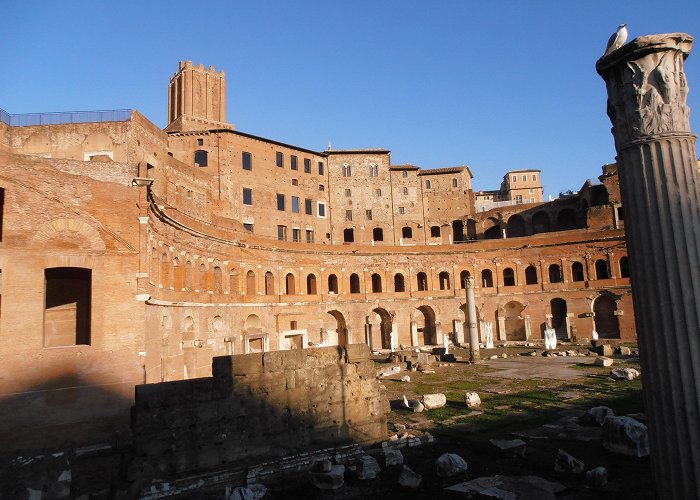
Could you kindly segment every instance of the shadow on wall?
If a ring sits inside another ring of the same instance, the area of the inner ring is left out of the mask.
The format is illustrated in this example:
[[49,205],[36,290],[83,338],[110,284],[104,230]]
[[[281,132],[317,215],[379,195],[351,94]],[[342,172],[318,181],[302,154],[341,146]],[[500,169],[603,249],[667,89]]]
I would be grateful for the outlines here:
[[385,439],[388,404],[381,395],[369,347],[363,343],[354,345],[214,357],[211,377],[136,386],[136,403],[132,410],[132,428],[134,435],[135,458],[128,472],[130,480],[246,465],[349,443],[370,443]]
[[128,440],[130,435],[128,412],[133,400],[128,395],[134,383],[108,384],[97,384],[93,381],[74,373],[67,373],[43,383],[31,386],[18,393],[6,395],[0,399],[0,451],[4,452],[21,449],[37,449],[56,446],[66,442],[77,444],[111,441],[110,445],[120,438]]

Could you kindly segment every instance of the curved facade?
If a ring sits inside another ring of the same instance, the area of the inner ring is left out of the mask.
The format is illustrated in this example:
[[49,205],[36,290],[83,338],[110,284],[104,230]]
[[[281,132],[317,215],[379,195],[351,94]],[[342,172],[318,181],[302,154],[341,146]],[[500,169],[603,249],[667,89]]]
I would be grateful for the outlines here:
[[116,430],[126,431],[134,384],[211,375],[211,356],[365,342],[375,350],[401,346],[442,345],[446,336],[454,343],[465,342],[465,277],[474,276],[478,324],[492,323],[494,334],[501,341],[542,340],[544,325],[552,326],[561,338],[589,338],[594,328],[602,338],[635,339],[623,222],[615,165],[603,167],[602,184],[585,183],[578,194],[543,204],[539,170],[508,171],[497,197],[472,192],[472,171],[466,166],[427,170],[411,165],[392,165],[388,150],[315,151],[240,132],[226,122],[224,73],[182,62],[169,87],[169,125],[162,131],[135,111],[78,123],[35,124],[16,115],[0,123],[2,210],[0,261],[3,269],[0,332],[13,340],[2,344],[2,413],[13,416],[0,423],[0,441],[6,449],[103,438]]

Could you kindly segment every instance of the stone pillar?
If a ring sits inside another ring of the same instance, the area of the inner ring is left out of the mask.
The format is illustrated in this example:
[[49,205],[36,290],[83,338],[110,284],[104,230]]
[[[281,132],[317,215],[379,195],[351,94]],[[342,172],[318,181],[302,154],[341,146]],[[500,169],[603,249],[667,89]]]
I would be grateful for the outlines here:
[[474,291],[475,278],[469,275],[466,280],[467,282],[466,292],[467,296],[466,308],[468,313],[467,322],[469,335],[470,355],[470,362],[477,363],[481,361],[477,326],[477,318]]
[[498,340],[501,341],[506,341],[505,321],[505,317],[501,311],[498,311],[497,316],[498,336]]
[[453,325],[455,336],[455,345],[461,345],[465,343],[464,335],[464,331],[463,322],[458,319],[453,321]]
[[411,341],[411,345],[415,347],[419,345],[418,342],[418,329],[417,325],[415,321],[411,321],[410,323]]
[[531,320],[529,315],[525,315],[524,318],[525,337],[528,342],[531,338]]
[[696,137],[690,131],[689,109],[686,103],[688,88],[682,63],[691,51],[693,38],[683,32],[640,37],[599,60],[595,67],[606,83],[608,94],[608,113],[613,126],[630,264],[632,290],[644,380],[644,393],[657,495],[661,498],[700,498],[700,371],[700,270],[700,183],[696,162]]
[[442,327],[440,322],[435,322],[435,342],[438,346],[443,344],[443,336]]
[[393,352],[397,349],[399,345],[398,338],[398,325],[394,322],[393,321],[391,327],[390,340],[391,352]]

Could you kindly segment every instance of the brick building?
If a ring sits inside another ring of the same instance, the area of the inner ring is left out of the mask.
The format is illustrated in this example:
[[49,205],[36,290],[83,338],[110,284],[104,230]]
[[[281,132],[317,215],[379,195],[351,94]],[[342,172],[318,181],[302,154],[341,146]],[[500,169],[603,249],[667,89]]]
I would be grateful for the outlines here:
[[475,277],[479,325],[490,322],[500,341],[541,340],[544,325],[552,325],[561,338],[589,338],[594,328],[602,338],[635,339],[623,218],[615,165],[604,166],[600,185],[587,181],[576,196],[543,203],[539,170],[509,170],[495,204],[487,207],[471,187],[472,171],[467,165],[428,170],[412,165],[393,165],[388,149],[315,151],[238,131],[225,117],[225,74],[186,62],[181,64],[169,85],[169,123],[163,131],[136,111],[0,116],[1,288],[0,332],[7,340],[0,345],[0,406],[7,417],[0,424],[0,442],[4,449],[110,438],[116,431],[126,433],[134,384],[211,376],[211,356],[365,342],[374,349],[441,344],[445,335],[455,342],[464,342],[465,277]]

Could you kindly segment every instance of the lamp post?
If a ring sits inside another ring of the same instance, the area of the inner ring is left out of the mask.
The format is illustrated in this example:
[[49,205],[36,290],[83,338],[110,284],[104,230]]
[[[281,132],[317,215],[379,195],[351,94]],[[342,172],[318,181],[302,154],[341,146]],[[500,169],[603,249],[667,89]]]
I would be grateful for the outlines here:
[[476,311],[474,293],[474,286],[475,282],[474,278],[470,275],[466,277],[466,302],[465,306],[467,315],[467,323],[469,334],[470,356],[470,362],[475,363],[481,362],[478,335],[476,324]]

